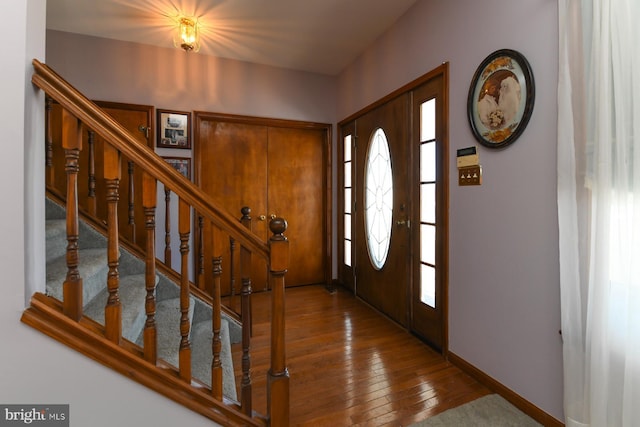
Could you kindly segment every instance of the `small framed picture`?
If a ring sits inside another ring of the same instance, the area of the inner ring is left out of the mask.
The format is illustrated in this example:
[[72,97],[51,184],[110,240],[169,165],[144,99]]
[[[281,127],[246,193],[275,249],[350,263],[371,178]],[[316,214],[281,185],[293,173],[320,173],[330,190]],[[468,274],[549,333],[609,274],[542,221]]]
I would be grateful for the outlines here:
[[190,121],[190,112],[162,110],[157,111],[157,118],[158,134],[157,147],[166,148],[191,149]]
[[531,67],[523,55],[516,51],[507,49],[502,49],[492,53],[479,65],[472,80],[469,91],[467,105],[469,123],[476,139],[483,145],[490,148],[503,148],[514,142],[523,132],[532,114],[535,96],[534,81]]
[[186,178],[191,180],[191,159],[184,157],[163,157],[163,159]]

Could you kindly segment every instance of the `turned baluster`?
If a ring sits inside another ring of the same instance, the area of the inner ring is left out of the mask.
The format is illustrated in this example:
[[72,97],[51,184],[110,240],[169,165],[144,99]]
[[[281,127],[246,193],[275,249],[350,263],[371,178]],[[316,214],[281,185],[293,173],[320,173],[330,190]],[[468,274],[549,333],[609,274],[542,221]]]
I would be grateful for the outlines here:
[[79,157],[82,146],[82,136],[79,121],[68,110],[62,109],[62,144],[65,154],[65,167],[67,179],[66,223],[67,243],[66,254],[67,272],[63,287],[63,313],[77,322],[83,316],[83,285],[78,268],[79,261],[78,246],[79,233],[78,210],[78,187]]
[[222,263],[222,238],[221,233],[218,227],[212,225],[212,230],[211,234],[212,238],[213,258],[213,277],[212,300],[212,329],[213,333],[212,346],[211,384],[212,392],[212,396],[218,400],[222,400],[223,394],[223,374],[220,354],[222,346],[220,337],[221,321],[221,285]]
[[104,144],[104,175],[106,187],[108,240],[107,249],[108,267],[109,267],[107,279],[108,297],[105,309],[105,332],[106,338],[116,343],[119,343],[122,335],[122,308],[119,295],[119,240],[118,217],[119,186],[121,175],[120,152],[109,144]]
[[268,416],[272,425],[280,425],[285,426],[289,425],[289,374],[286,366],[285,345],[285,285],[284,278],[288,268],[289,260],[289,243],[284,234],[288,224],[283,218],[273,218],[270,223],[270,229],[273,234],[269,241],[270,249],[270,273],[269,278],[272,295],[271,322],[271,365],[268,375],[268,387],[267,406]]
[[230,294],[231,292],[230,305],[231,309],[235,312],[237,312],[236,308],[236,304],[235,275],[235,253],[236,243],[234,238],[230,237],[229,239],[230,247],[230,257],[229,261],[230,269]]
[[142,195],[145,218],[146,236],[145,281],[146,294],[145,303],[146,320],[143,333],[144,345],[144,359],[153,364],[156,364],[157,358],[157,335],[155,315],[156,311],[156,301],[155,297],[156,281],[155,232],[156,223],[155,221],[156,199],[156,180],[150,175],[144,172],[143,176]]
[[164,184],[165,200],[165,240],[164,261],[165,265],[169,268],[171,268],[171,260],[172,256],[171,249],[170,224],[170,210],[171,192],[168,187]]
[[45,124],[46,130],[45,145],[45,149],[46,167],[48,172],[47,177],[47,184],[53,186],[54,184],[55,171],[53,167],[53,145],[52,128],[51,119],[52,105],[53,101],[50,97],[46,97],[45,102]]
[[204,264],[204,218],[200,215],[198,215],[198,240],[199,244],[198,253],[198,272],[199,278],[198,282],[200,288],[205,289],[204,280],[205,267]]
[[134,208],[135,206],[135,198],[134,165],[133,161],[128,161],[128,177],[129,181],[128,192],[128,224],[130,228],[131,234],[131,242],[135,244],[136,242],[136,235],[135,212]]
[[90,130],[89,129],[87,138],[88,146],[88,167],[89,171],[88,180],[88,210],[91,215],[95,217],[97,212],[96,184],[95,165],[95,132]]
[[189,339],[190,324],[188,315],[190,300],[190,286],[188,270],[189,260],[190,213],[190,207],[181,197],[179,200],[179,211],[178,216],[180,242],[181,264],[180,303],[181,316],[180,321],[180,327],[181,339],[179,349],[179,369],[180,377],[186,382],[191,383],[191,345]]
[[[250,250],[241,245],[240,252],[240,270],[242,283],[241,300],[241,316],[243,325],[242,332],[242,369],[241,392],[241,404],[243,412],[249,416],[252,412],[252,387],[250,367],[251,367],[250,352],[251,330],[251,295],[252,291],[250,275],[251,269],[251,254]],[[251,210],[247,206],[241,209],[242,215],[241,223],[250,231],[252,227],[250,214]]]

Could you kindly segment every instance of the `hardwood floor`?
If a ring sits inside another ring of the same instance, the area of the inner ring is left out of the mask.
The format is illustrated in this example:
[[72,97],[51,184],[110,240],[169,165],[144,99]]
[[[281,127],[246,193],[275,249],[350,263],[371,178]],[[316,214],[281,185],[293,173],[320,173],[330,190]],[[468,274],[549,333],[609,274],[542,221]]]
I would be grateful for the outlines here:
[[[490,393],[487,389],[409,333],[342,289],[332,294],[319,285],[286,289],[286,339],[287,365],[290,373],[291,409],[291,426],[405,426]],[[266,376],[269,360],[268,342],[269,338],[270,293],[258,293],[253,295],[254,332],[251,347],[252,360],[253,404],[254,410],[266,415]],[[237,343],[233,350],[237,384],[240,385],[241,349]]]

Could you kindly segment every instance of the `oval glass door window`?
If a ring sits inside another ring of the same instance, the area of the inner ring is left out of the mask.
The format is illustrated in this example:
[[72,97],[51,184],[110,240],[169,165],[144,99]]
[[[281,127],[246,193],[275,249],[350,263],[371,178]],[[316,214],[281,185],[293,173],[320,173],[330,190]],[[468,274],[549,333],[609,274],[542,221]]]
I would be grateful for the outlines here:
[[386,135],[382,129],[378,128],[371,137],[366,159],[365,178],[365,215],[366,235],[368,252],[373,266],[378,270],[382,269],[386,261],[389,249],[392,226],[393,196],[393,185],[390,153]]

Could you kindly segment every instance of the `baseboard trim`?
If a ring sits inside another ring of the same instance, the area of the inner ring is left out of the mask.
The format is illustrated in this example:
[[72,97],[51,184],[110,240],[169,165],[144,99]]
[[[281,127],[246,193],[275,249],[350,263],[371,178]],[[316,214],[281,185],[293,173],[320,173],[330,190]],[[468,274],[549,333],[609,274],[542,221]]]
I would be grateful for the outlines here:
[[473,365],[454,353],[450,351],[447,354],[447,358],[450,362],[494,392],[498,394],[508,401],[520,410],[541,424],[546,427],[565,427],[564,423],[539,408],[515,392],[488,375]]

